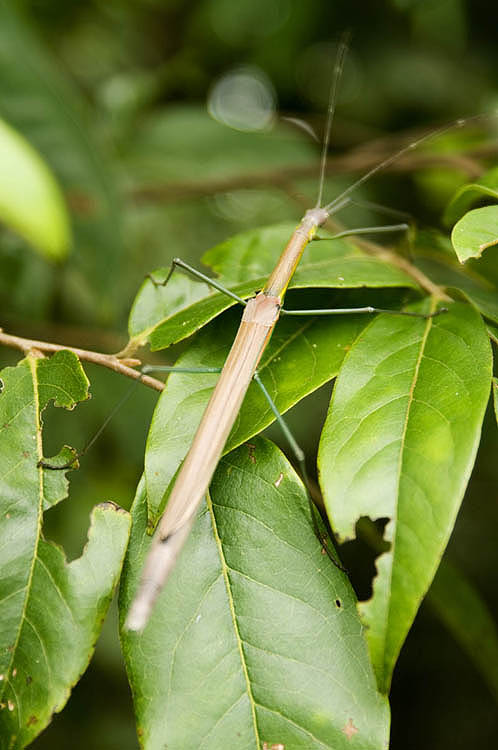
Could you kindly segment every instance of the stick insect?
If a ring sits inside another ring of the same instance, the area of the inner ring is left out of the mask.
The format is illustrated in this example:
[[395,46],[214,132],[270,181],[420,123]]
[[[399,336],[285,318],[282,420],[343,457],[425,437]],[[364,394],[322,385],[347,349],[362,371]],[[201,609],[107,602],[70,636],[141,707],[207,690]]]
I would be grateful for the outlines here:
[[[195,270],[180,259],[174,259],[167,277],[162,283],[151,279],[156,286],[165,285],[176,269],[190,274],[232,297],[244,308],[241,323],[216,385],[168,499],[166,508],[158,524],[144,567],[139,585],[126,619],[126,628],[139,631],[145,627],[154,605],[194,524],[198,507],[206,493],[228,437],[248,388],[253,379],[260,385],[295,454],[306,482],[304,456],[259,378],[257,371],[258,364],[280,315],[328,315],[384,313],[430,317],[444,312],[444,307],[426,315],[400,310],[387,310],[371,307],[340,309],[287,310],[282,306],[286,291],[307,245],[317,237],[317,230],[332,216],[351,202],[350,194],[373,176],[428,139],[465,124],[469,120],[459,120],[415,140],[372,168],[329,203],[322,205],[327,153],[336,103],[338,82],[343,67],[347,44],[343,41],[339,46],[331,89],[321,158],[318,197],[314,208],[306,212],[294,232],[262,290],[248,300],[239,297],[216,281]],[[405,223],[343,232],[335,237],[347,234],[400,231],[409,228]],[[343,569],[330,555],[333,562]]]

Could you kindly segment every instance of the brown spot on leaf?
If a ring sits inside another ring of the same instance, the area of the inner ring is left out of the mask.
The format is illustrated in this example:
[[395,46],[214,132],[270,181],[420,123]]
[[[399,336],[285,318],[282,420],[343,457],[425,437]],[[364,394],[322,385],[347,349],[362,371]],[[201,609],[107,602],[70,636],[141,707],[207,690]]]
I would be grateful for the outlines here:
[[256,445],[250,443],[246,443],[246,444],[248,448],[249,457],[252,463],[254,464],[256,463],[256,459],[254,453]]
[[341,730],[344,733],[348,740],[352,740],[351,739],[358,731],[358,729],[354,726],[353,719],[351,718],[350,717],[347,723]]
[[6,422],[6,423],[3,424],[3,428],[6,429],[10,427],[10,424]]
[[27,722],[27,726],[31,726],[37,723],[38,722],[38,718],[34,715],[31,715],[28,720]]
[[106,501],[98,504],[96,507],[105,510],[113,510],[118,513],[127,515],[127,511],[113,501]]
[[22,452],[23,457],[27,459],[28,458],[30,457],[30,453],[27,451],[23,451],[23,454]]
[[26,678],[26,685],[30,685],[33,681],[33,680],[32,676],[28,675]]

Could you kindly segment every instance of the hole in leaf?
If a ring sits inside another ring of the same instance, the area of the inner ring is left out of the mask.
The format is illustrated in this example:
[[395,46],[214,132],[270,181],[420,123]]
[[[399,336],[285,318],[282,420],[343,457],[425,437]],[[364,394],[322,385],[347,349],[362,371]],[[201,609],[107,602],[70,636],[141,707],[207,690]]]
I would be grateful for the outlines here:
[[372,595],[372,581],[376,574],[375,562],[377,557],[390,548],[390,544],[383,539],[384,531],[389,519],[383,518],[373,521],[368,517],[361,517],[356,524],[356,538],[341,545],[339,552],[342,561],[348,571],[351,582],[359,600],[363,601],[369,599]]
[[336,600],[335,598],[335,605],[337,609],[343,608],[342,607],[342,603],[341,599],[337,598]]

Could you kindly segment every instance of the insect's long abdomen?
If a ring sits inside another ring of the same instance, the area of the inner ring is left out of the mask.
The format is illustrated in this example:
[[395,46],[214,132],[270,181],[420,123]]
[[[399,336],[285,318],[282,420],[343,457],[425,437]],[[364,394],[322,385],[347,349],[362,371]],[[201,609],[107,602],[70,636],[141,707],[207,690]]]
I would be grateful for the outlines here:
[[127,618],[127,625],[130,629],[139,630],[145,626],[155,600],[173,566],[193,523],[197,509],[207,490],[229,434],[262,354],[279,315],[279,299],[262,293],[248,301],[239,329],[217,384],[202,418],[191,447],[181,468],[155,535],[143,572],[140,586]]

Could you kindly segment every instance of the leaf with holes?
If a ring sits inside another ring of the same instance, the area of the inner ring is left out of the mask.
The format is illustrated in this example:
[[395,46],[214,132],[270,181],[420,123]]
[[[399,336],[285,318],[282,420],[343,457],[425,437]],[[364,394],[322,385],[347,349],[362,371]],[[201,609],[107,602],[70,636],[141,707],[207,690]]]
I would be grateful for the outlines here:
[[382,315],[362,332],[348,354],[339,374],[321,440],[319,455],[320,480],[330,522],[341,540],[354,538],[356,523],[362,516],[389,519],[384,536],[392,547],[378,558],[372,599],[360,605],[360,613],[366,626],[370,652],[380,689],[387,693],[396,659],[422,599],[430,585],[451,532],[475,458],[491,380],[491,352],[486,330],[478,313],[470,305],[452,304],[448,313],[427,320]]
[[462,264],[470,258],[479,258],[486,249],[498,245],[498,206],[494,205],[468,211],[455,225],[452,231],[451,237],[454,249]]
[[[143,283],[134,302],[129,318],[129,333],[132,346],[141,345],[148,341],[153,350],[162,349],[189,336],[222,312],[237,303],[222,293],[215,292],[204,283],[183,277],[178,269],[165,287],[155,286],[150,279]],[[366,256],[351,243],[340,240],[326,240],[312,243],[306,250],[298,269],[288,289],[321,288],[352,289],[365,287],[374,288],[399,287],[418,288],[413,279],[397,268],[373,257]],[[244,232],[211,249],[203,256],[202,261],[217,273],[217,279],[240,297],[247,298],[263,287],[267,277],[287,243],[295,227],[290,223]],[[162,268],[151,274],[158,281],[164,281],[170,269]]]
[[52,472],[38,465],[42,458],[41,413],[50,401],[69,409],[87,397],[88,382],[76,355],[62,350],[49,359],[29,356],[15,367],[2,370],[3,389],[0,396],[0,567],[3,573],[0,585],[2,608],[0,631],[0,735],[11,750],[23,747],[38,735],[67,701],[71,689],[88,664],[119,573],[129,530],[129,515],[110,502],[94,509],[88,544],[81,558],[67,564],[60,548],[44,540],[41,534],[43,510],[64,498],[67,493],[67,482],[63,472]]
[[[263,747],[282,746],[289,750],[386,750],[388,742],[389,718],[387,700],[378,694],[349,579],[323,554],[312,527],[309,506],[303,485],[275,445],[258,438],[250,451],[244,445],[221,460],[206,503],[201,508],[194,529],[142,635],[121,630],[122,645],[134,698],[140,744],[146,750],[165,747],[169,750],[230,748],[259,750]],[[133,524],[120,595],[120,611],[123,624],[149,544],[145,487],[142,481],[132,510]]]
[[[334,377],[348,348],[366,323],[365,316],[345,316],[340,319],[284,317],[279,323],[257,370],[281,413]],[[145,465],[149,506],[152,520],[156,521],[166,491],[188,449],[219,375],[172,373],[155,409],[147,441]],[[176,362],[177,366],[192,368],[199,367],[221,367],[231,346],[239,320],[238,310],[230,316],[214,321],[208,326],[199,340],[194,340],[185,354]],[[273,422],[275,417],[261,390],[256,383],[252,383],[225,447],[226,453],[259,432]]]

